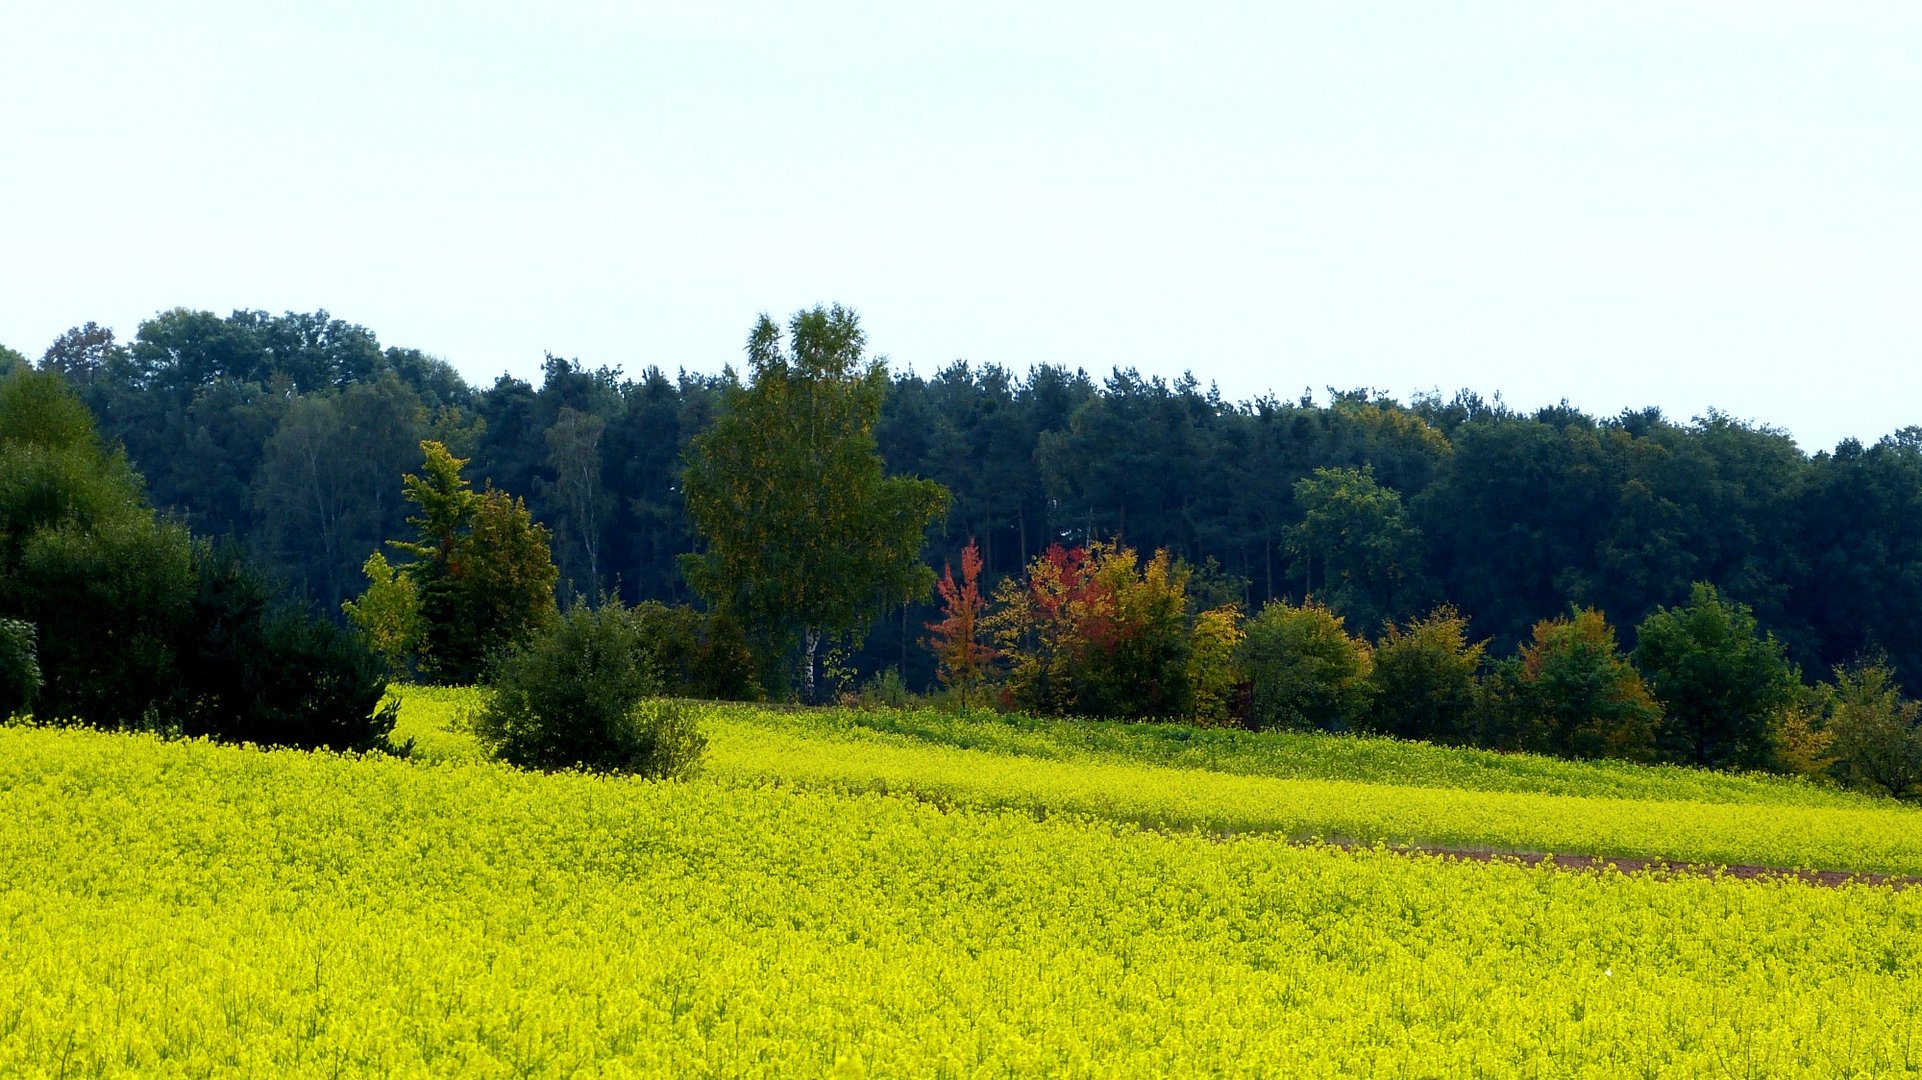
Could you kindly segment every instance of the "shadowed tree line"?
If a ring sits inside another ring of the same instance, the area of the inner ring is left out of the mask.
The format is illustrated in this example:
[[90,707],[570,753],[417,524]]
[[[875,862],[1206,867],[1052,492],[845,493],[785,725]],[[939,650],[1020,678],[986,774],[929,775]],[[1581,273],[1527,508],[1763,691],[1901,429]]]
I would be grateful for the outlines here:
[[[977,537],[985,590],[1055,545],[1115,539],[1146,552],[1164,549],[1196,569],[1189,592],[1255,612],[1270,600],[1316,599],[1372,637],[1448,602],[1503,655],[1527,643],[1538,619],[1593,607],[1624,628],[1689,599],[1692,582],[1707,582],[1747,607],[1804,670],[1819,671],[1879,650],[1904,684],[1922,683],[1922,428],[1805,455],[1786,433],[1717,414],[1683,423],[1649,410],[1595,418],[1565,405],[1524,413],[1466,392],[1401,402],[1367,391],[1333,392],[1328,399],[1228,401],[1190,376],[1172,382],[1120,369],[1104,379],[1050,365],[1027,372],[957,362],[929,376],[892,373],[874,436],[890,472],[935,480],[953,495],[925,553],[937,567]],[[693,599],[678,558],[696,549],[681,487],[685,450],[711,423],[730,377],[597,367],[548,356],[539,386],[507,377],[472,388],[445,362],[413,349],[383,347],[371,331],[319,313],[217,315],[180,309],[144,321],[129,342],[92,323],[61,335],[37,362],[62,374],[145,480],[152,503],[201,534],[229,538],[329,611],[364,588],[363,562],[408,527],[400,477],[419,466],[422,439],[441,442],[479,482],[522,497],[550,533],[562,594],[679,602]],[[900,664],[912,686],[931,682],[933,657],[920,646],[931,607],[889,614],[853,661],[859,671]],[[28,358],[0,352],[0,369]]]

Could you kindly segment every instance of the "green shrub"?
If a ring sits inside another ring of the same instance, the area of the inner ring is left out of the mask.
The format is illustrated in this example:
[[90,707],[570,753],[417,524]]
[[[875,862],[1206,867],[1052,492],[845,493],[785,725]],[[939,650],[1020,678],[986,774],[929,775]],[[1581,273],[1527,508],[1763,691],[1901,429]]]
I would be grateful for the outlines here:
[[1371,727],[1378,732],[1406,739],[1422,739],[1449,745],[1468,745],[1480,740],[1482,698],[1478,675],[1486,643],[1468,642],[1466,618],[1445,605],[1403,627],[1390,623],[1374,650],[1370,681],[1373,699]]
[[669,605],[646,600],[628,611],[641,637],[642,646],[652,657],[661,680],[660,692],[670,696],[736,701],[756,700],[760,695],[755,659],[737,622],[719,613],[705,613],[685,605]]
[[1372,665],[1368,643],[1347,633],[1342,617],[1311,601],[1298,607],[1274,600],[1246,623],[1242,665],[1252,686],[1252,719],[1257,728],[1278,727],[1343,731],[1359,726],[1367,713],[1370,695],[1368,678]]
[[176,689],[163,718],[182,734],[225,741],[349,751],[393,750],[388,740],[396,719],[398,700],[383,705],[388,667],[364,640],[292,602],[279,600],[266,576],[233,550],[214,551],[200,545],[195,552],[196,589],[186,632],[177,650]]
[[689,709],[678,701],[643,701],[659,691],[660,680],[635,618],[616,600],[597,607],[577,606],[542,634],[499,659],[492,670],[490,700],[475,721],[475,734],[501,759],[523,767],[545,769],[577,767],[604,772],[627,772],[660,777],[686,776],[695,771],[706,744]]
[[1877,659],[1851,669],[1837,668],[1833,708],[1827,731],[1831,737],[1828,748],[1855,785],[1877,789],[1897,798],[1915,794],[1922,786],[1922,704],[1903,700],[1887,662]]
[[890,667],[882,670],[865,683],[857,694],[853,695],[853,702],[861,707],[876,708],[904,709],[914,703],[898,668]]
[[21,713],[30,707],[41,683],[34,629],[31,624],[18,620],[0,619],[0,720]]

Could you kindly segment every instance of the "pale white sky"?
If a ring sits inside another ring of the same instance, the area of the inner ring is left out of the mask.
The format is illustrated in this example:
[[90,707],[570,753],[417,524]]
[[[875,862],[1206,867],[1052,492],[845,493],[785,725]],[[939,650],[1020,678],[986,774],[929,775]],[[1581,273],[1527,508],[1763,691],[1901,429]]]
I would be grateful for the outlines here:
[[874,349],[927,374],[951,359],[1196,374],[1232,398],[1361,384],[1393,392],[1470,387],[1527,408],[1564,398],[1600,415],[1653,403],[1681,420],[1712,408],[1790,429],[1809,450],[1922,422],[1922,4],[1720,2],[829,4],[67,2],[0,1],[0,341],[35,357],[65,327],[94,318],[130,338],[140,320],[168,307],[328,311],[445,358],[482,386],[502,371],[535,377],[544,349],[589,363],[715,370],[737,358],[754,315],[838,300],[860,310]]

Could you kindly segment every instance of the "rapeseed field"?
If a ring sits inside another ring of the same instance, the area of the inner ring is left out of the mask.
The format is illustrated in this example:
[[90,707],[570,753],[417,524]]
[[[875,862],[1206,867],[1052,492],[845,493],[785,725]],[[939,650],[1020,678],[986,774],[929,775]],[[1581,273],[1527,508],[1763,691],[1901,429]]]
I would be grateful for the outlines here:
[[460,730],[461,693],[408,691],[401,729],[417,738],[416,761],[313,755],[67,730],[0,728],[0,1076],[462,1076],[1887,1075],[1922,1069],[1922,889],[1542,869],[1293,842],[1306,837],[1614,854],[1922,873],[1914,811],[1790,785],[1723,778],[1713,799],[1685,773],[1610,798],[1603,772],[1513,770],[1494,788],[1424,786],[1380,763],[1367,775],[1326,775],[1261,745],[1217,768],[1048,728],[916,733],[842,715],[710,709],[711,759],[702,778],[681,784],[515,771],[481,760]]

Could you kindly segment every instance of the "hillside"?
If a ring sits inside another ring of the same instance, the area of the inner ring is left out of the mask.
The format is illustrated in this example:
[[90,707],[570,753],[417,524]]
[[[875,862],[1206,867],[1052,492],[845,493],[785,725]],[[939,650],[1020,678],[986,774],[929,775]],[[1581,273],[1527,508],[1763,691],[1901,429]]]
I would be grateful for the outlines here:
[[705,777],[682,785],[518,772],[478,760],[458,726],[461,692],[408,690],[401,725],[421,743],[418,762],[267,751],[66,730],[0,728],[1,931],[11,963],[0,975],[0,1071],[18,1074],[792,1074],[971,1075],[1321,1072],[1886,1073],[1908,1068],[1920,892],[1873,886],[1555,871],[1284,842],[1320,836],[1922,873],[1913,811],[1772,780],[1483,757],[1422,747],[1197,733],[1178,747],[1167,729],[955,721],[931,714],[780,713],[731,707],[708,715],[712,749]]

